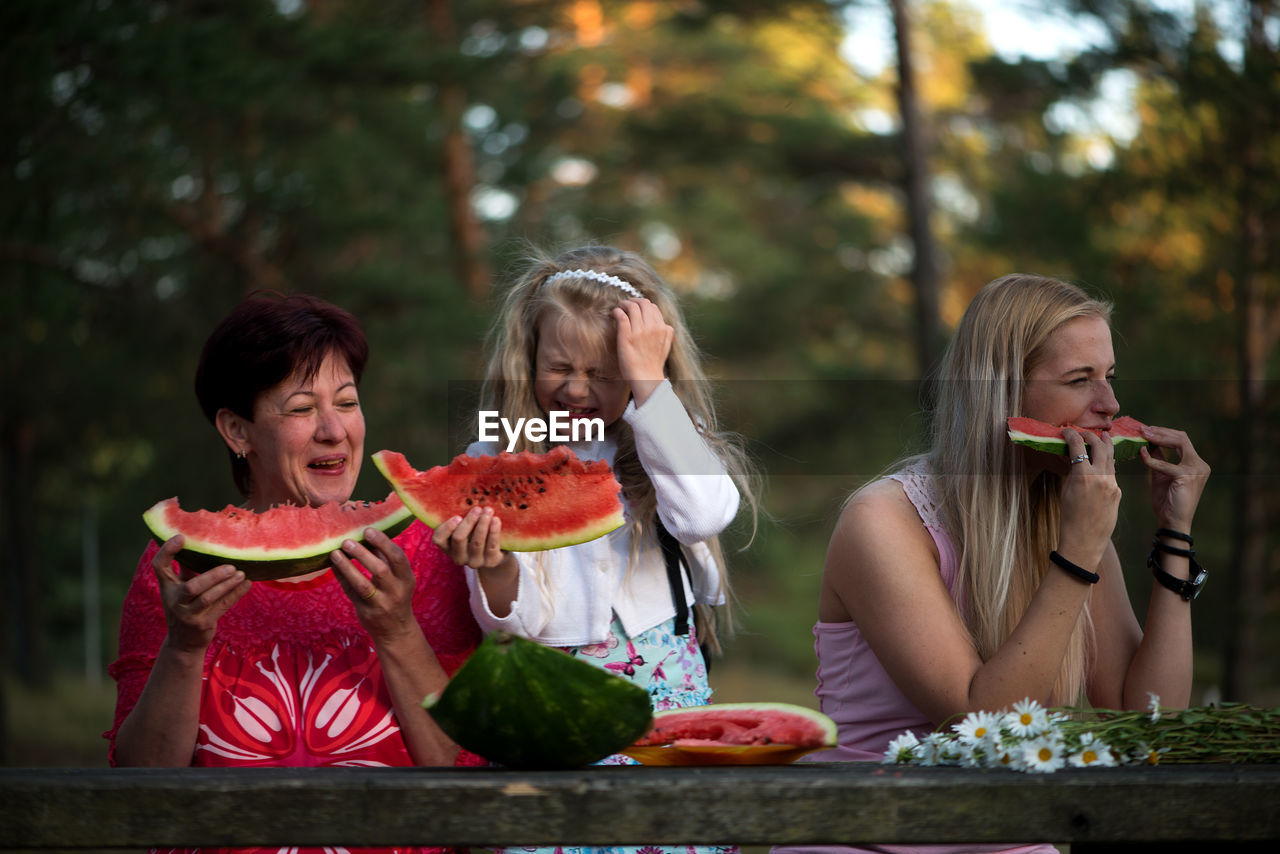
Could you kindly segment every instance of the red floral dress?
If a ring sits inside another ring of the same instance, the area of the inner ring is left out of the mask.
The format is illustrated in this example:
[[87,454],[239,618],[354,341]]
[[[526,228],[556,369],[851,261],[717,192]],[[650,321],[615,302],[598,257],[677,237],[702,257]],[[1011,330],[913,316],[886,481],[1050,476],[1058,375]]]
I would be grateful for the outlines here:
[[[330,573],[299,583],[260,581],[220,619],[205,661],[199,730],[192,762],[193,766],[408,766],[413,764],[400,731],[375,650],[336,579]],[[468,593],[462,570],[431,542],[431,529],[416,521],[395,540],[408,557],[418,579],[412,607],[428,641],[445,670],[452,675],[477,645],[482,635],[468,607]],[[168,630],[151,561],[160,546],[152,541],[141,557],[122,610],[118,659],[108,670],[117,682],[117,704],[112,729],[103,735],[110,741],[109,761],[115,766],[115,739],[120,725],[137,702]],[[456,764],[483,765],[484,761],[463,750]]]

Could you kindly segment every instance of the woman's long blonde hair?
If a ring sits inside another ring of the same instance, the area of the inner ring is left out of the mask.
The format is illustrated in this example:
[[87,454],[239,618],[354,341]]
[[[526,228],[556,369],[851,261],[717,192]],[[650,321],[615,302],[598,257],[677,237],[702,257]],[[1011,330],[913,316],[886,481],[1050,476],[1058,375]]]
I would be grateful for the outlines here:
[[[572,322],[585,337],[594,338],[605,353],[615,346],[616,324],[610,312],[630,296],[620,289],[585,277],[567,277],[548,283],[547,278],[561,271],[591,270],[625,280],[655,305],[676,333],[664,370],[674,390],[708,443],[723,461],[751,512],[754,527],[758,514],[757,478],[737,436],[719,428],[710,387],[702,366],[702,357],[685,323],[675,297],[652,267],[635,253],[606,246],[586,246],[552,257],[534,249],[526,270],[504,294],[499,315],[487,341],[489,359],[481,395],[482,409],[497,409],[506,419],[544,417],[534,394],[535,359],[540,325],[547,316]],[[657,503],[654,488],[638,457],[631,427],[621,418],[608,428],[618,446],[613,468],[632,511],[630,526],[633,565],[643,542],[656,546]],[[719,654],[719,634],[732,631],[731,610],[697,605],[694,610],[699,640]],[[723,550],[717,537],[706,542],[720,567],[721,591],[727,604],[732,599]],[[546,443],[532,443],[522,434],[516,449],[541,453],[548,450]]]
[[[1022,414],[1024,384],[1030,370],[1044,357],[1045,344],[1064,323],[1083,316],[1110,320],[1111,306],[1062,281],[1037,275],[1011,274],[988,283],[970,303],[940,365],[936,385],[931,450],[926,456],[936,480],[943,517],[959,549],[958,589],[964,592],[963,613],[983,661],[990,658],[1018,625],[1049,565],[1047,556],[1057,545],[1061,476],[1045,471],[1032,478],[1023,453],[1007,439],[1007,417]],[[1092,625],[1087,607],[1076,624],[1053,691],[1053,702],[1072,705],[1084,700],[1092,643]]]

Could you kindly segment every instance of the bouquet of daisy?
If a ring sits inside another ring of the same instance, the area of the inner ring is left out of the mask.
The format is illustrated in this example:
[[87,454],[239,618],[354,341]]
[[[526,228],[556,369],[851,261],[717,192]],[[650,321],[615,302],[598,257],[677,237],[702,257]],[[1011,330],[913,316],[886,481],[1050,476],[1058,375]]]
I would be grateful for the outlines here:
[[1005,713],[975,711],[947,728],[942,727],[921,739],[913,731],[904,732],[890,743],[883,759],[884,764],[947,765],[971,767],[1002,767],[1020,771],[1046,773],[1065,767],[1102,767],[1131,764],[1280,762],[1280,708],[1264,708],[1235,703],[1178,710],[1161,709],[1158,696],[1152,695],[1147,711],[1090,710],[1086,713],[1071,709],[1047,708],[1027,698]]

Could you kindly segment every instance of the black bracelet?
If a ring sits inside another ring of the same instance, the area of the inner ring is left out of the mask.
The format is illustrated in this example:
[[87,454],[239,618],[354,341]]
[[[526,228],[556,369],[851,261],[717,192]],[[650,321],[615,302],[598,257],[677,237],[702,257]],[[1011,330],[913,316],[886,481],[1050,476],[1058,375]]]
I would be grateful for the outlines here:
[[1052,563],[1063,569],[1078,579],[1091,584],[1096,584],[1100,579],[1100,575],[1089,571],[1073,563],[1062,556],[1056,550],[1050,552],[1049,557]]
[[1195,555],[1194,549],[1184,549],[1166,544],[1157,538],[1152,541],[1153,549],[1177,556],[1193,559]]
[[1194,538],[1189,534],[1172,530],[1167,528],[1157,528],[1156,533],[1156,537],[1166,537],[1179,540],[1185,542],[1190,546],[1194,546]]
[[1189,602],[1198,596],[1207,578],[1207,571],[1192,557],[1188,557],[1191,570],[1191,579],[1181,579],[1169,573],[1163,569],[1160,563],[1157,550],[1153,549],[1148,555],[1147,564],[1152,571],[1155,578],[1159,583]]

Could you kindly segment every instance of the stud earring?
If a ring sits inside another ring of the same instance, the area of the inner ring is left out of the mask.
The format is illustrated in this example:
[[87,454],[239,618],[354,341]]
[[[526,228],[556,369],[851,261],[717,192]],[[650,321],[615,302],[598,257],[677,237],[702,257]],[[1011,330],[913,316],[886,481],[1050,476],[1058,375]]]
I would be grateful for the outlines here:
[[248,450],[242,449],[236,453],[236,457],[240,460],[244,460],[247,459]]

